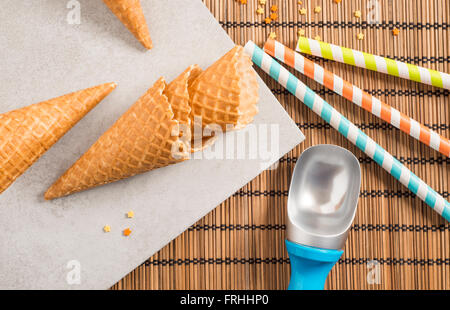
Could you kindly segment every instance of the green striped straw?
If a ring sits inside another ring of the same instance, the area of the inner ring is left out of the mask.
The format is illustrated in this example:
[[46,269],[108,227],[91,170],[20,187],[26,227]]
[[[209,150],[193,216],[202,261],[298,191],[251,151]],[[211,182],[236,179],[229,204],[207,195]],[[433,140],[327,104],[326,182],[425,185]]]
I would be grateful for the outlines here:
[[450,90],[450,76],[449,74],[426,68],[379,56],[319,41],[304,37],[299,37],[297,47],[297,51],[311,55],[359,67],[418,82]]

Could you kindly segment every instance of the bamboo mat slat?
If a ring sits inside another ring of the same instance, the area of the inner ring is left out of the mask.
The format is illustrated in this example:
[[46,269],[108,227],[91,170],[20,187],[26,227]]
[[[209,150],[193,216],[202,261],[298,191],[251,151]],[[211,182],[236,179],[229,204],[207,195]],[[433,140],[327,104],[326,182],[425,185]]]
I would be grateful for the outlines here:
[[[284,246],[287,193],[293,168],[302,151],[310,146],[325,143],[340,145],[352,151],[360,160],[362,171],[361,195],[357,215],[349,236],[342,259],[333,269],[327,281],[326,289],[450,289],[450,226],[399,183],[263,73],[258,72],[306,136],[306,141],[281,159],[277,168],[263,173],[115,285],[114,289],[286,289],[290,273],[289,260]],[[367,24],[367,17],[370,12],[366,0],[344,0],[338,5],[332,0],[304,0],[300,6],[297,0],[267,0],[265,16],[255,15],[259,0],[248,0],[245,6],[233,0],[202,0],[237,44],[244,44],[251,39],[261,47],[271,31],[276,32],[278,40],[291,47],[295,46],[298,29],[304,29],[308,37],[319,35],[324,41],[390,57],[450,73],[450,2],[446,0],[378,0],[380,11],[378,24]],[[313,58],[320,64],[437,131],[443,136],[450,137],[450,103],[448,91],[320,59]],[[296,74],[303,81],[400,160],[445,198],[449,200],[449,159],[320,86],[314,82]],[[278,20],[269,26],[262,22],[272,4],[279,6]],[[394,37],[390,32],[395,26],[401,30],[399,37]],[[309,11],[305,17],[298,14],[299,7],[305,7]],[[378,270],[378,283],[367,281]],[[361,10],[362,16],[359,20],[353,16],[354,10]],[[355,38],[360,31],[366,35],[361,42]],[[322,11],[319,15],[313,12],[314,6],[321,6]],[[371,261],[376,261],[375,269],[371,267]]]

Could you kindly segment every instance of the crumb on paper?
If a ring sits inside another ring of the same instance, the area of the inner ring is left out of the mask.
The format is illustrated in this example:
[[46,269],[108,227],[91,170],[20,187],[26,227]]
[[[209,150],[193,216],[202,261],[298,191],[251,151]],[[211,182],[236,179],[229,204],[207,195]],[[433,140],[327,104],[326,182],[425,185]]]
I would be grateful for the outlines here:
[[111,227],[109,225],[105,225],[103,228],[103,231],[106,232],[110,232],[111,231]]
[[358,33],[357,35],[357,39],[359,40],[363,40],[365,37],[366,36],[362,33]]
[[123,230],[123,234],[124,236],[128,236],[133,232],[129,229],[131,228],[125,228],[127,229]]
[[299,14],[302,15],[306,15],[307,13],[307,9],[306,8],[302,8],[299,10]]
[[128,219],[129,218],[133,218],[134,216],[134,212],[133,211],[129,211],[127,214]]
[[271,39],[275,39],[277,36],[275,32],[271,32],[269,35],[270,40]]
[[394,36],[398,36],[400,34],[400,30],[398,28],[394,28],[392,31],[392,33]]
[[360,18],[362,13],[361,12],[360,10],[356,10],[354,13],[354,15],[356,18]]
[[320,13],[322,9],[321,8],[320,6],[316,6],[314,9],[315,14],[316,13]]

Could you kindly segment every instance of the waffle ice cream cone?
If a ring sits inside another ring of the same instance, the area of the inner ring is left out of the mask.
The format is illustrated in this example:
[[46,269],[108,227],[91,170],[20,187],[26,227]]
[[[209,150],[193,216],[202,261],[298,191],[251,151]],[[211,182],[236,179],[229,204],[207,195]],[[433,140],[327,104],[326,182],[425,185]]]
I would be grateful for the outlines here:
[[[225,130],[240,129],[250,123],[258,112],[258,85],[255,72],[250,59],[238,45],[204,72],[196,64],[187,69],[168,86],[162,77],[107,131],[96,141],[86,153],[49,188],[45,195],[45,199],[53,199],[126,178],[142,173],[183,161],[189,158],[189,152],[201,150],[213,143],[217,137],[202,137],[198,145],[194,135],[194,130],[197,125],[194,121],[201,117],[202,128],[208,125],[219,125]],[[187,136],[184,130],[191,131]]]
[[[178,128],[179,123],[175,118],[168,97],[164,93],[166,86],[165,80],[161,78],[123,115],[117,120],[115,124],[98,139],[85,154],[50,187],[45,195],[45,199],[53,199],[101,185],[113,182],[155,169],[177,163],[185,160],[189,157],[187,147],[173,131]],[[172,100],[178,100],[178,96],[171,94]]]
[[253,69],[250,57],[244,53],[243,47],[236,46],[215,63],[196,78],[189,87],[191,106],[191,121],[196,118],[201,119],[202,127],[213,124],[219,125],[223,131],[232,129],[237,130],[243,128],[252,121],[254,117],[258,112],[257,104],[259,99],[258,94],[259,85],[258,85],[256,73]]
[[2,114],[0,114],[0,193],[4,191],[70,129],[104,98],[116,87],[116,83],[110,83],[68,94],[63,96]]
[[145,48],[150,49],[153,47],[152,42],[149,31],[143,11],[141,5],[140,0],[103,0],[104,2],[109,8],[128,29],[141,43]]

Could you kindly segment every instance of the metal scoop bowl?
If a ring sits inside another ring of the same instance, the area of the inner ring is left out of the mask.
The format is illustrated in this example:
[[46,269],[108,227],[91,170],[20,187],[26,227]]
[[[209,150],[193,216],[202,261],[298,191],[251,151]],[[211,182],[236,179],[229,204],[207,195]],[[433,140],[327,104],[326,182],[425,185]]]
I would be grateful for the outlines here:
[[306,289],[323,289],[328,275],[332,268],[342,255],[349,229],[355,217],[360,188],[361,176],[359,162],[353,154],[345,149],[332,145],[318,145],[310,148],[303,152],[295,167],[289,192],[287,212],[287,237],[286,244],[291,263],[291,276],[289,290]]

